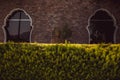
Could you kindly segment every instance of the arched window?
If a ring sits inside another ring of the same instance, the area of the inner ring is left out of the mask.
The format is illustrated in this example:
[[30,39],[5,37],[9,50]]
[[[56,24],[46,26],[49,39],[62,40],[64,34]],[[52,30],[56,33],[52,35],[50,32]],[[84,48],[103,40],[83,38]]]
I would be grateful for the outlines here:
[[115,28],[116,30],[115,20],[111,14],[107,11],[103,9],[96,11],[95,14],[92,15],[89,20],[89,24],[88,28],[90,37],[90,43],[114,43],[115,41],[114,37],[115,35]]
[[31,19],[26,12],[20,9],[19,10],[15,10],[9,15],[8,16],[6,20],[4,28],[5,30],[6,40],[4,41],[8,41],[21,42],[30,42],[31,34],[32,24],[31,26],[32,22]]

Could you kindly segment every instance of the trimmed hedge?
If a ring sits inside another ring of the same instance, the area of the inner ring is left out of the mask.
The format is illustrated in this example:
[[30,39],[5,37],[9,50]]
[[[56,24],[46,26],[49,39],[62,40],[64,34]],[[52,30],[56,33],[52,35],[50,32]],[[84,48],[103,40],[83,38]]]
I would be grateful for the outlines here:
[[7,43],[5,44],[0,44],[0,80],[119,80],[120,78],[120,45],[118,44],[113,44],[115,45],[109,44],[100,44],[96,45],[94,44],[90,45],[86,44],[33,44],[17,43],[19,44],[11,43]]

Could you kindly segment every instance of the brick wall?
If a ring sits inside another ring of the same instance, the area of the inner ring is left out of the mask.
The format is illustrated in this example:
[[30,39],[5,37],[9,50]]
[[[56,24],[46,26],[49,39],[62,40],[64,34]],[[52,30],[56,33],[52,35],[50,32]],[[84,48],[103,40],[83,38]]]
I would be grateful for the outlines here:
[[91,15],[98,9],[103,8],[107,9],[111,14],[113,14],[117,21],[118,28],[117,33],[116,40],[117,38],[117,43],[120,43],[120,28],[119,30],[120,22],[120,8],[118,3],[120,3],[120,1],[116,2],[113,0],[105,0],[101,1],[93,0],[1,0],[0,5],[0,27],[1,25],[0,33],[0,41],[3,42],[5,37],[3,32],[2,27],[4,25],[4,21],[5,17],[9,14],[10,11],[16,8],[20,8],[23,9],[31,16],[33,24],[32,38],[32,42],[49,43],[54,39],[51,38],[57,39],[53,37],[52,32],[54,28],[60,28],[66,25],[71,29],[72,33],[71,37],[70,37],[66,39],[73,43],[88,43],[89,41],[89,36],[88,32],[86,28],[88,25],[88,20]]

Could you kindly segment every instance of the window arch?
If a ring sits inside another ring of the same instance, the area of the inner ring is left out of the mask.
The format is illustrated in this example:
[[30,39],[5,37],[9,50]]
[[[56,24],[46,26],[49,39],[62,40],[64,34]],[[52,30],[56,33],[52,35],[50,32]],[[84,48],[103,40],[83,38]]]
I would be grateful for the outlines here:
[[5,38],[5,42],[9,41],[20,42],[30,42],[31,40],[31,35],[32,25],[32,21],[30,17],[24,10],[20,9],[15,9],[17,10],[12,11],[7,17],[5,21],[5,24],[3,28],[4,28],[5,35],[6,37]]
[[115,31],[117,27],[116,25],[116,21],[114,17],[106,10],[105,9],[102,9],[98,10],[91,16],[89,20],[89,24],[87,28],[89,33],[89,41],[91,44],[94,43],[115,43],[115,34],[116,32]]

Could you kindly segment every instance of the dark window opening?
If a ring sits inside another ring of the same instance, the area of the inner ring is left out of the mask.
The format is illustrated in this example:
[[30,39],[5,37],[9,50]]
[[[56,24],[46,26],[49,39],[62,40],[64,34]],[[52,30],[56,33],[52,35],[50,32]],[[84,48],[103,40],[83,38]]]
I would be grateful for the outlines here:
[[114,43],[114,38],[115,28],[116,28],[114,24],[115,24],[115,22],[113,18],[107,11],[103,10],[100,10],[96,12],[90,19],[88,29],[89,29],[90,37],[90,41],[91,45],[93,43]]
[[30,33],[32,28],[31,23],[31,21],[29,17],[24,11],[20,10],[17,10],[15,11],[9,16],[8,17],[6,21],[6,24],[4,28],[5,28],[6,36],[6,41],[23,42],[30,42],[30,35],[31,37]]

